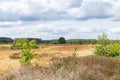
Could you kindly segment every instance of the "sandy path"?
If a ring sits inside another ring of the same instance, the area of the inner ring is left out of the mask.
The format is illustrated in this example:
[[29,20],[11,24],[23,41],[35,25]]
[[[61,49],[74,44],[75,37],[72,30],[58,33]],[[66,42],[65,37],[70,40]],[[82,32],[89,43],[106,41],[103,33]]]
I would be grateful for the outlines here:
[[87,49],[79,51],[78,52],[78,56],[85,56],[92,55],[94,50],[95,49],[89,48],[91,49]]

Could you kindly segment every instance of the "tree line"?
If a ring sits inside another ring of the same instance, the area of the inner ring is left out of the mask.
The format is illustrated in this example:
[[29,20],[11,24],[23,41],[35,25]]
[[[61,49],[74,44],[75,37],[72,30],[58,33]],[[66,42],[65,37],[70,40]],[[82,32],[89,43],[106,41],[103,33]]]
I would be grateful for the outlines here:
[[[67,40],[63,37],[59,37],[61,38],[50,40],[43,40],[39,38],[26,38],[30,41],[35,40],[37,44],[97,44],[98,42],[98,40],[96,39],[69,39]],[[22,39],[20,38],[16,38],[14,39],[6,37],[0,37],[0,44],[8,44],[12,43],[18,39]],[[108,40],[108,42],[112,42],[110,41],[115,42],[120,41],[118,40]]]

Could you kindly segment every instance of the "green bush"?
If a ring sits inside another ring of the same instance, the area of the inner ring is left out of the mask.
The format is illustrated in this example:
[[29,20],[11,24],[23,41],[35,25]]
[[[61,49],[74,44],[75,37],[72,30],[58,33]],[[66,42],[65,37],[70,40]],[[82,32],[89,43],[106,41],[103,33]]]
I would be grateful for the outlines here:
[[39,47],[36,42],[35,40],[31,40],[30,43],[31,47],[34,49],[39,48]]
[[120,43],[113,43],[115,44],[110,44],[106,46],[95,46],[95,51],[93,52],[97,55],[99,55],[111,57],[119,57],[120,55]]
[[120,42],[116,42],[112,43],[113,42],[109,43],[108,42],[106,34],[101,34],[103,35],[99,36],[98,41],[99,41],[99,45],[96,45],[95,48],[94,54],[103,56],[114,57],[120,57]]
[[32,50],[32,46],[30,41],[28,39],[24,38],[23,40],[22,38],[22,42],[23,42],[20,47],[21,51],[22,51],[22,55],[20,61],[20,63],[26,65],[30,65],[31,64],[31,60],[36,56],[33,55],[34,51]]
[[22,43],[22,39],[17,38],[19,39],[15,39],[12,44],[11,49],[20,49],[20,47]]
[[[23,43],[24,39],[25,38],[18,38],[14,40],[12,45],[11,48],[12,49],[21,49],[21,47],[24,42]],[[32,41],[27,40],[30,42],[31,48],[35,49],[38,48],[39,48],[39,47],[36,42],[35,40],[30,40]]]

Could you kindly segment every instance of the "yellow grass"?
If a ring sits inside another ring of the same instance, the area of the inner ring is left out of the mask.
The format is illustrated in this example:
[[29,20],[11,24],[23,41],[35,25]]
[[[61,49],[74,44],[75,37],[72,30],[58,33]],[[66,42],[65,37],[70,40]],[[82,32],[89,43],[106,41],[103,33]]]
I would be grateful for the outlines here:
[[[31,62],[37,64],[38,64],[42,66],[46,66],[50,64],[48,63],[52,63],[49,61],[54,57],[60,57],[58,58],[72,56],[72,52],[74,49],[75,48],[79,49],[77,50],[78,56],[82,56],[89,55],[92,53],[92,45],[40,45],[40,48],[35,50],[35,54],[38,54],[39,55],[39,59],[35,59]],[[3,73],[5,73],[3,72],[10,68],[14,68],[15,69],[20,67],[19,59],[10,59],[10,56],[17,53],[21,53],[20,52],[19,50],[11,50],[10,47],[12,45],[8,44],[1,44],[0,47],[0,70],[1,70],[0,72]],[[3,67],[4,66],[6,67]]]
[[[17,50],[11,50],[10,47],[11,46],[10,44],[4,45],[6,44],[1,44],[0,47],[0,80],[40,80],[119,80],[120,70],[119,65],[120,67],[120,62],[118,59],[102,57],[89,56],[90,54],[91,56],[94,49],[93,50],[93,45],[39,45],[40,47],[39,49],[35,49],[35,53],[38,57],[38,59],[33,59],[32,62],[32,67],[22,67],[19,62],[19,59],[11,59],[11,57],[9,56],[15,55],[19,55],[21,51]],[[75,48],[77,48],[77,53],[78,53],[77,57],[73,57],[72,53]],[[89,57],[86,57],[87,56]]]

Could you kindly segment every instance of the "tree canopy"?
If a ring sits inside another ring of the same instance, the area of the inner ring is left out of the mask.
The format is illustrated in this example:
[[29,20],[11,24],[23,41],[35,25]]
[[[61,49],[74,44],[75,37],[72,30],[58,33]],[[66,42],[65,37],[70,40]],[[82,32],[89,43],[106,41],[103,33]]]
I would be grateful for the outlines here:
[[64,37],[60,37],[58,40],[58,43],[61,44],[66,44],[66,41]]

